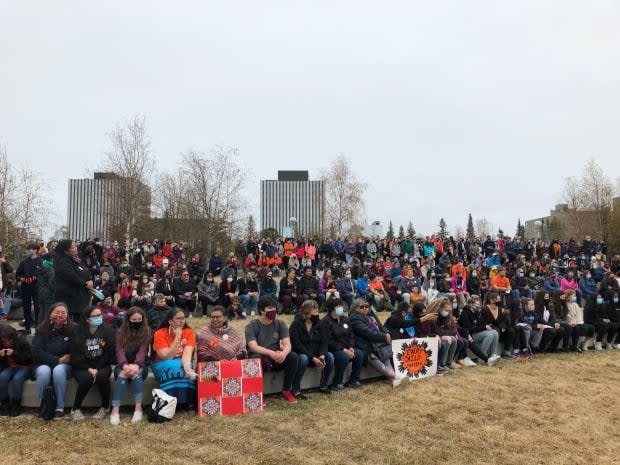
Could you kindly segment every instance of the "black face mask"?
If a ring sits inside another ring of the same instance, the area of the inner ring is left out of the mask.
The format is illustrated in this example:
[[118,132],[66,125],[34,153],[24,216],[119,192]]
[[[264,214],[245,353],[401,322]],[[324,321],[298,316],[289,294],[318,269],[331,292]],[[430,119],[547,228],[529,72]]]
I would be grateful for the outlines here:
[[130,321],[129,322],[129,327],[133,330],[138,330],[142,327],[143,323],[143,321],[136,322]]
[[320,320],[320,316],[318,315],[311,315],[310,320],[313,323],[315,323],[319,321]]

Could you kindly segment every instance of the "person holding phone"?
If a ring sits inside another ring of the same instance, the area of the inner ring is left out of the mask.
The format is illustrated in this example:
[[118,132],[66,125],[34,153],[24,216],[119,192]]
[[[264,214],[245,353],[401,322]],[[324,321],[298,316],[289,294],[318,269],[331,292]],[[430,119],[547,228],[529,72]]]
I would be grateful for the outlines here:
[[178,404],[191,408],[195,404],[196,394],[196,374],[192,367],[192,357],[196,344],[196,333],[187,324],[185,315],[182,309],[174,308],[169,311],[158,330],[154,332],[153,343],[153,357],[152,370],[160,384],[160,388],[168,394],[177,398]]
[[[14,328],[7,324],[0,324],[0,416],[8,415],[12,417],[19,416],[21,412],[21,405],[23,386],[24,381],[29,377],[31,370],[32,357],[30,345],[24,336],[20,336]],[[9,384],[12,380],[13,386],[13,394],[11,399],[9,399]]]

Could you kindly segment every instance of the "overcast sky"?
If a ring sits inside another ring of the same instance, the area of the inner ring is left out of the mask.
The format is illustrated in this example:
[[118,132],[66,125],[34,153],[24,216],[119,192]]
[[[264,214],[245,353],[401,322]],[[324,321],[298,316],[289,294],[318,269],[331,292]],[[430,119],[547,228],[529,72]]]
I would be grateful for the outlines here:
[[10,160],[45,172],[56,214],[53,223],[66,224],[67,178],[79,178],[98,165],[109,144],[106,134],[117,123],[138,114],[146,115],[159,170],[176,170],[182,152],[190,148],[206,152],[218,143],[239,148],[242,163],[252,174],[247,194],[258,218],[259,179],[275,179],[278,169],[309,170],[312,179],[340,152],[352,161],[356,175],[368,184],[366,219],[405,225],[412,219],[418,232],[433,233],[443,216],[452,232],[457,224],[465,227],[468,211],[513,234],[519,217],[525,219],[545,215],[559,200],[564,176],[578,175],[589,157],[593,157],[616,179],[620,169],[620,1],[435,1],[421,2],[305,1],[233,1],[117,2],[0,0],[0,143],[6,146]]

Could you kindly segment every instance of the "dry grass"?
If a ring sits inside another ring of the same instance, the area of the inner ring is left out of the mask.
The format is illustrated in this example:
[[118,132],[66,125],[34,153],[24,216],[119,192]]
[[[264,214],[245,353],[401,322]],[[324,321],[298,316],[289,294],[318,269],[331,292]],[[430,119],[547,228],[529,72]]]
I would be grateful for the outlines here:
[[[123,415],[123,426],[112,428],[107,421],[88,420],[78,424],[67,421],[45,423],[36,419],[1,419],[0,424],[0,441],[4,463],[39,464],[150,464],[156,461],[166,464],[270,464],[287,463],[320,464],[437,464],[615,464],[620,455],[620,353],[607,351],[580,355],[567,354],[539,357],[527,363],[503,361],[494,368],[461,369],[445,376],[428,379],[394,389],[383,382],[369,383],[360,391],[347,390],[328,397],[315,393],[309,401],[290,406],[275,398],[269,398],[267,411],[261,414],[200,420],[191,414],[179,414],[171,423],[130,425],[128,414]],[[206,323],[206,319],[194,319],[190,322],[196,327]],[[235,326],[244,327],[243,322],[235,322]]]

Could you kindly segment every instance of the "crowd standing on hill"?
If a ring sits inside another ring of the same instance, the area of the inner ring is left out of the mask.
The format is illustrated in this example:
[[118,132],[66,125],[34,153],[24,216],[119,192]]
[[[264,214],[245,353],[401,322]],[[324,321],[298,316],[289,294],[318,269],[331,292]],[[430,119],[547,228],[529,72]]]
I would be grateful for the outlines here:
[[[150,366],[162,389],[176,397],[180,405],[193,409],[196,399],[195,362],[258,357],[266,371],[283,371],[282,399],[293,404],[308,397],[300,388],[307,367],[321,369],[319,392],[328,395],[345,387],[360,388],[360,370],[368,364],[391,381],[397,378],[392,363],[391,340],[415,337],[435,337],[439,340],[438,375],[462,366],[471,367],[544,352],[620,349],[620,256],[607,257],[606,246],[587,237],[582,241],[525,241],[521,238],[453,239],[430,236],[423,239],[297,240],[290,238],[249,240],[241,253],[213,254],[207,260],[182,242],[133,240],[127,247],[95,240],[78,243],[67,239],[48,244],[32,243],[23,247],[25,258],[14,268],[0,255],[0,319],[6,319],[12,306],[24,308],[23,332],[7,324],[0,325],[0,415],[20,415],[23,381],[33,376],[40,400],[50,384],[56,395],[55,418],[63,418],[67,379],[74,377],[78,387],[71,412],[73,420],[84,419],[80,404],[93,385],[100,391],[101,405],[93,417],[104,418],[111,407],[110,422],[120,424],[119,406],[126,387],[131,386],[135,403],[133,422],[142,421],[142,385]],[[187,323],[188,318],[210,315],[211,320],[198,334]],[[254,316],[241,336],[228,322]],[[277,317],[279,313],[295,315],[290,326]],[[347,365],[351,364],[351,376],[345,383],[344,376]],[[36,331],[31,344],[28,336],[34,326]],[[109,379],[112,373],[115,381],[111,390]],[[14,384],[9,398],[9,383]]]

